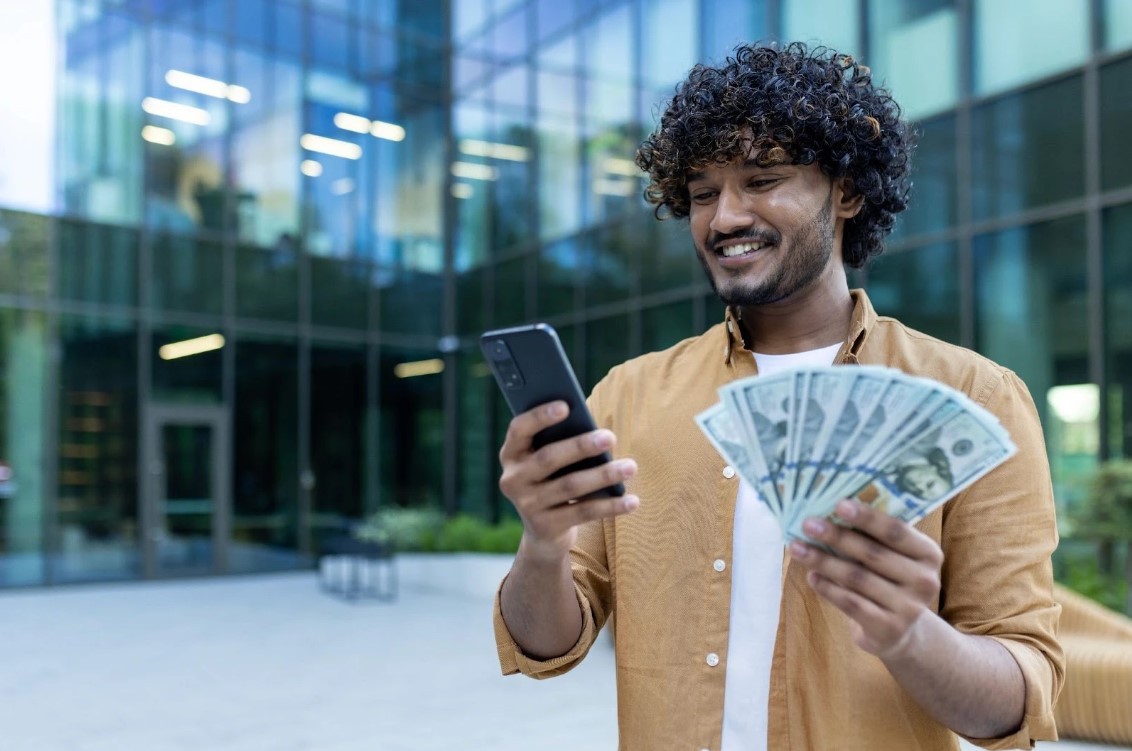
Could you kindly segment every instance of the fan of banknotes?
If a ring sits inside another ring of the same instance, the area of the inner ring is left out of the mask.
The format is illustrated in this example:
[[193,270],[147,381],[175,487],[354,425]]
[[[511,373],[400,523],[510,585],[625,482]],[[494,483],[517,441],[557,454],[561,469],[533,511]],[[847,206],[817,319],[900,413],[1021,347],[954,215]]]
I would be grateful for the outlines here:
[[916,522],[1017,452],[1014,444],[995,416],[956,390],[938,382],[882,367],[808,367],[734,381],[718,390],[722,401],[695,417],[698,424],[725,460],[756,490],[777,519],[786,539],[804,539],[800,526],[805,518],[830,516],[839,500],[852,497],[910,523]]

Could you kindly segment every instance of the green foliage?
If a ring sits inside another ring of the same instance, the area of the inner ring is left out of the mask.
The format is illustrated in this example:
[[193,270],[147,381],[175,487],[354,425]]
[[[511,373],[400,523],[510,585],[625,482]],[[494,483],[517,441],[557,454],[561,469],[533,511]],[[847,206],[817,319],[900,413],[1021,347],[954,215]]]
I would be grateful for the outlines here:
[[353,532],[360,539],[390,545],[394,550],[404,552],[460,552],[515,553],[522,534],[522,525],[518,520],[509,519],[497,525],[490,525],[478,517],[462,514],[446,519],[438,509],[400,508],[384,508],[371,516]]
[[1073,590],[1092,599],[1117,612],[1123,612],[1126,604],[1129,584],[1119,576],[1106,574],[1101,571],[1095,555],[1065,557],[1057,568],[1057,579],[1060,583]]
[[1087,495],[1081,510],[1073,517],[1075,536],[1096,540],[1132,540],[1132,460],[1120,459],[1108,461],[1099,466],[1089,483]]

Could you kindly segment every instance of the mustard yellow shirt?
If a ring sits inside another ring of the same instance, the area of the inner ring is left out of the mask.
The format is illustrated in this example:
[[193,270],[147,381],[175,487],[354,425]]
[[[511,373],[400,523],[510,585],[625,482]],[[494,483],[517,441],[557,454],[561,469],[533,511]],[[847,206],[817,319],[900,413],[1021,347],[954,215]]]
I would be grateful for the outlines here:
[[[613,369],[594,389],[589,402],[597,423],[618,434],[617,454],[636,459],[640,470],[627,486],[642,499],[635,513],[585,525],[570,557],[584,625],[578,643],[565,656],[543,661],[528,658],[510,637],[496,598],[494,626],[502,671],[544,678],[566,672],[585,656],[603,625],[614,614],[620,750],[720,749],[731,593],[732,532],[738,479],[698,429],[693,416],[718,401],[718,386],[757,371],[729,314],[724,322],[665,351],[638,357]],[[1030,748],[1036,741],[1057,739],[1052,710],[1063,680],[1065,662],[1055,635],[1060,608],[1053,599],[1051,557],[1058,540],[1049,470],[1040,423],[1027,388],[1014,373],[970,351],[908,329],[894,319],[877,316],[863,291],[853,290],[855,306],[849,335],[834,363],[887,365],[955,387],[998,416],[1020,449],[1016,455],[920,522],[917,527],[939,543],[945,555],[937,613],[960,631],[996,638],[1017,660],[1027,685],[1022,728],[1007,738],[971,741],[986,748]],[[879,659],[853,645],[847,617],[817,596],[805,582],[805,569],[786,559],[781,592],[766,592],[767,597],[781,596],[781,612],[772,665],[768,725],[768,749],[787,751],[958,749],[957,737],[927,714],[893,679]]]

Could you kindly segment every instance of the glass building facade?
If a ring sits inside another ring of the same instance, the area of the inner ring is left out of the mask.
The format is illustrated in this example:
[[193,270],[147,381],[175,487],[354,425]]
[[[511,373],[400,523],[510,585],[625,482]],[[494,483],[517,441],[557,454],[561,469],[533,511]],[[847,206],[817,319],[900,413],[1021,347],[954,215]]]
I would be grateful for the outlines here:
[[[890,88],[920,132],[911,204],[883,256],[855,277],[881,310],[935,336],[973,348],[1019,372],[1033,393],[1045,426],[1060,505],[1076,503],[1084,476],[1102,457],[1132,455],[1132,43],[1132,13],[1124,0],[853,0],[58,0],[49,15],[51,59],[44,114],[18,143],[50,137],[42,156],[5,137],[6,166],[0,166],[0,587],[288,569],[308,566],[329,536],[382,506],[429,506],[495,519],[512,512],[497,491],[497,450],[509,416],[478,352],[477,335],[486,328],[542,320],[557,326],[585,388],[625,358],[695,335],[721,318],[681,221],[657,222],[640,196],[645,183],[632,159],[674,86],[696,61],[720,61],[740,41],[781,39],[824,43],[863,59]],[[30,206],[21,199],[42,182],[44,198]]]

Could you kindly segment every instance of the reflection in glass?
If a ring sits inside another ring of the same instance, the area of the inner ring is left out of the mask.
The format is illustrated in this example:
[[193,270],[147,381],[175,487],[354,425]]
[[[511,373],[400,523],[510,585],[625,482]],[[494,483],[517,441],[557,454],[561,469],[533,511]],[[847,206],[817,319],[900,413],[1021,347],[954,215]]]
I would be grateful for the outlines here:
[[906,211],[897,215],[893,238],[943,231],[955,224],[957,216],[955,151],[956,147],[955,116],[947,115],[918,124],[918,141],[912,157],[911,176],[913,185]]
[[1132,3],[1128,3],[1127,0],[1104,0],[1102,15],[1104,22],[1104,48],[1109,51],[1114,51],[1132,47]]
[[[193,341],[200,341],[202,337],[214,337],[219,333],[217,329],[207,329],[173,325],[156,327],[152,335],[151,353],[152,399],[164,403],[187,403],[202,404],[219,403],[222,398],[221,374],[222,370],[222,346],[214,349],[195,347],[189,350],[195,353],[186,355],[175,350],[177,344]],[[172,349],[166,345],[175,345]],[[216,346],[210,343],[206,346]]]
[[[766,0],[701,0],[703,19],[704,56],[710,61],[719,62],[738,45],[769,38],[766,28]],[[682,78],[685,71],[677,78]]]
[[0,293],[43,297],[47,295],[49,284],[48,248],[50,228],[50,222],[47,217],[21,212],[0,209]]
[[1132,59],[1127,59],[1100,68],[1100,90],[1101,152],[1104,156],[1101,162],[1102,187],[1107,190],[1132,184],[1132,141],[1128,138],[1132,130],[1132,70]]
[[[976,94],[989,94],[1032,81],[1083,63],[1089,52],[1089,3],[1066,3],[1061,0],[975,0],[974,15],[974,81]],[[1078,112],[1079,104],[1072,111]]]
[[973,112],[973,211],[976,219],[984,219],[1079,196],[1084,192],[1084,124],[1080,113],[1083,99],[1081,77],[1075,77],[1013,95],[976,107]]
[[379,468],[381,505],[440,508],[443,471],[444,420],[443,413],[442,375],[438,373],[401,378],[394,375],[397,364],[436,358],[435,351],[394,348],[385,348],[380,352],[379,393],[379,444],[382,448]]
[[[1043,425],[1053,419],[1046,396],[1054,386],[1088,383],[1089,338],[1081,334],[1088,330],[1088,301],[1085,255],[1085,221],[1078,216],[976,237],[974,242],[976,321],[976,350],[1019,374],[1033,396]],[[1062,499],[1072,496],[1080,479],[1069,457],[1059,456],[1050,445],[1055,497]]]
[[[643,7],[641,39],[643,44],[641,68],[645,86],[653,89],[670,88],[682,79],[697,61],[698,51],[700,13],[696,0],[644,0]],[[632,54],[631,46],[624,45],[626,54]],[[708,53],[715,54],[720,51],[709,48]],[[632,70],[631,63],[625,66],[626,71]]]
[[1132,320],[1132,203],[1106,210],[1103,219],[1106,319],[1110,323],[1106,328],[1105,359],[1109,390],[1105,402],[1109,420],[1108,449],[1110,456],[1132,456],[1132,328],[1124,323]]
[[310,349],[310,467],[315,480],[312,492],[312,536],[315,551],[320,550],[320,542],[334,535],[343,533],[350,522],[364,517],[369,508],[367,500],[368,469],[377,461],[376,453],[370,443],[367,426],[374,418],[366,402],[366,353],[363,347],[317,345]]
[[310,295],[311,323],[315,325],[343,327],[358,330],[366,330],[368,326],[371,268],[368,263],[330,258],[311,257],[309,261],[311,290]]
[[221,314],[223,302],[223,249],[219,242],[200,240],[181,235],[156,235],[153,239],[152,259],[153,277],[150,290],[152,306],[160,310],[215,314]]
[[60,355],[57,400],[59,433],[58,452],[58,566],[53,575],[60,581],[129,578],[139,575],[138,540],[138,464],[137,345],[135,325],[129,321],[64,315],[59,320]]
[[45,500],[43,455],[45,423],[46,392],[43,386],[48,380],[49,364],[45,316],[38,312],[0,309],[0,587],[42,583],[44,575],[44,520]]
[[495,314],[492,324],[496,326],[510,326],[522,323],[526,320],[527,282],[527,272],[529,256],[524,256],[500,262],[495,268],[494,282],[495,286]]
[[702,269],[699,263],[690,237],[687,223],[680,221],[657,221],[649,211],[631,216],[632,221],[627,230],[628,242],[635,253],[641,256],[639,263],[642,294],[683,288],[702,278]]
[[955,245],[948,243],[894,252],[887,252],[874,259],[868,268],[867,289],[870,299],[879,314],[895,317],[907,326],[948,342],[959,344],[961,339],[960,322],[959,267]]
[[641,313],[642,339],[642,348],[646,352],[663,350],[686,338],[693,336],[697,333],[695,329],[694,300],[682,300],[645,309]]
[[540,247],[537,258],[537,277],[536,284],[537,294],[535,299],[536,315],[543,318],[573,311],[577,303],[577,292],[581,276],[580,272],[581,255],[578,250],[579,239],[571,238]]
[[456,361],[459,369],[460,430],[458,436],[460,457],[459,488],[459,506],[462,511],[488,520],[499,511],[491,506],[496,494],[493,488],[498,480],[498,463],[496,458],[499,448],[489,439],[496,432],[491,423],[497,401],[502,401],[494,381],[478,347],[459,354]]
[[254,339],[244,336],[235,343],[235,381],[232,516],[230,571],[245,572],[292,568],[297,565],[298,505],[298,407],[297,384],[298,360],[295,344],[287,340]]
[[959,61],[958,56],[959,29],[955,0],[875,0],[868,4],[870,37],[872,48],[869,62],[876,76],[892,93],[908,119],[916,119],[954,106],[958,98]]
[[160,446],[159,460],[162,470],[157,491],[158,510],[157,529],[153,536],[156,569],[159,576],[210,573],[214,568],[214,526],[216,522],[217,499],[213,497],[214,462],[213,429],[209,425],[167,423],[162,425],[158,439]]
[[640,252],[638,242],[639,238],[624,222],[588,233],[582,245],[583,259],[583,271],[582,291],[586,304],[590,305],[623,300],[636,292],[638,283]]
[[76,301],[124,305],[136,304],[138,232],[130,229],[61,219],[58,224],[57,287],[60,298]]
[[299,248],[295,237],[285,233],[272,248],[240,246],[236,248],[236,312],[238,316],[292,322],[296,321],[298,316],[298,292],[297,265]]
[[441,318],[443,299],[443,280],[442,275],[377,269],[375,273],[380,311],[381,327],[383,331],[437,336],[441,329]]
[[823,44],[845,54],[860,56],[860,26],[856,3],[829,3],[822,0],[782,0],[782,39]]
[[617,315],[590,321],[585,326],[585,366],[584,373],[578,373],[583,390],[587,393],[615,366],[627,360],[631,353],[630,347],[631,320],[629,315]]

